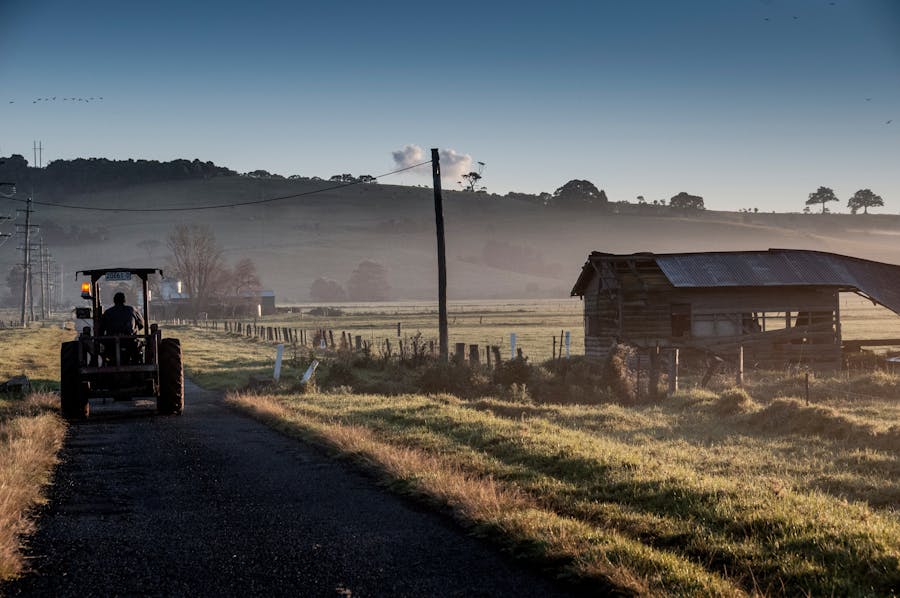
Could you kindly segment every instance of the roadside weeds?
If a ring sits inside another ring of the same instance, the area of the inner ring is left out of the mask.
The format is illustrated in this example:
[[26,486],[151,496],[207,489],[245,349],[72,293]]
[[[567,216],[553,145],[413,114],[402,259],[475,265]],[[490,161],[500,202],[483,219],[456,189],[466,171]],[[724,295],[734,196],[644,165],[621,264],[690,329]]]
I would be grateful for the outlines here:
[[0,406],[0,581],[14,578],[26,569],[22,553],[22,540],[35,528],[30,516],[34,509],[46,502],[45,491],[50,481],[65,434],[66,426],[56,412],[58,400],[55,394],[43,392],[32,394],[22,400],[4,401]]

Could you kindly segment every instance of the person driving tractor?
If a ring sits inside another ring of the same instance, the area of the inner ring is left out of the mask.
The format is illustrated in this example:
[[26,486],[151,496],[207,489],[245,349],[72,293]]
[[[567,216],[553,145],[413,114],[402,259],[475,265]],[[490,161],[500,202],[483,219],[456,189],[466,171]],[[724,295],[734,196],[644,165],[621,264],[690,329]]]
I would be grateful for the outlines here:
[[113,298],[114,305],[103,313],[101,317],[101,335],[107,336],[126,335],[136,336],[144,327],[143,319],[140,313],[132,307],[125,304],[126,298],[124,292],[116,292]]
[[[116,292],[113,298],[114,305],[102,313],[100,324],[100,336],[115,336],[132,337],[138,334],[144,327],[143,316],[131,306],[125,304],[125,294],[121,292]],[[140,353],[141,343],[133,338],[124,338],[119,341],[122,363],[126,364],[140,361]],[[116,341],[107,340],[102,341],[107,355],[113,355],[115,351]]]

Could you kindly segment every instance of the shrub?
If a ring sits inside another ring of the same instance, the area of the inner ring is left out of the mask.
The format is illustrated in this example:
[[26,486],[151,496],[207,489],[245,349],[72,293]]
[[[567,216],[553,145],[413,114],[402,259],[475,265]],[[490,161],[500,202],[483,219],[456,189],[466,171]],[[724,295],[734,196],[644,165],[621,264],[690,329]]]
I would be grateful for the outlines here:
[[355,384],[356,378],[352,368],[349,363],[342,361],[332,361],[321,366],[317,372],[318,382],[321,387],[328,388],[338,386],[351,386]]
[[437,362],[424,368],[418,377],[418,386],[422,392],[431,393],[450,393],[462,396],[470,396],[473,390],[472,371],[466,364],[449,364]]
[[602,378],[604,385],[609,388],[610,392],[621,400],[633,403],[636,399],[636,381],[628,366],[628,360],[633,354],[633,349],[624,345],[617,345],[612,352],[606,362],[603,369]]
[[508,388],[513,384],[523,385],[532,382],[534,373],[535,367],[527,363],[527,359],[523,358],[516,358],[506,361],[500,362],[494,370],[493,375],[494,382]]
[[714,410],[718,413],[724,415],[730,415],[740,413],[747,413],[754,410],[756,404],[748,393],[742,388],[735,387],[726,390],[719,395],[718,399],[714,404]]

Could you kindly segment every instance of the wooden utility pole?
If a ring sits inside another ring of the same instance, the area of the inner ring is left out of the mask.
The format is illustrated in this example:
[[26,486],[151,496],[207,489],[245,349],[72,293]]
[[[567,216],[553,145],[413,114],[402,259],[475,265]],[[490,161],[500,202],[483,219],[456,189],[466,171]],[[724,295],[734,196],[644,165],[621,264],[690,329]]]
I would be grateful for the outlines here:
[[447,296],[447,282],[444,225],[442,206],[441,183],[441,175],[438,148],[431,148],[434,192],[435,218],[436,226],[438,267],[439,330],[439,360],[445,363],[449,361]]
[[39,256],[41,265],[40,270],[40,311],[42,320],[46,318],[45,277],[46,273],[45,268],[45,250],[43,237],[41,234],[40,243]]
[[[24,250],[23,273],[23,283],[20,322],[21,327],[27,327],[26,312],[26,307],[30,298],[29,290],[31,277],[30,272],[31,267],[30,260],[30,238],[31,224],[30,222],[32,199],[29,195],[26,202],[26,218],[24,228]],[[33,310],[30,317],[33,319]]]

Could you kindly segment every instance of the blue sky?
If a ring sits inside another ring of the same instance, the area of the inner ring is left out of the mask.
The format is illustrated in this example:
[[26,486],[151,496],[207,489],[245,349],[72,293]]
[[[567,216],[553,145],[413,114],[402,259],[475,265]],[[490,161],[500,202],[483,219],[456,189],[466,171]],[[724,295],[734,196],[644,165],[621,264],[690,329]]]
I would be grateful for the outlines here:
[[[201,158],[244,172],[260,168],[287,175],[377,174],[394,168],[391,152],[407,144],[453,149],[487,164],[484,182],[491,191],[551,191],[571,178],[588,178],[614,199],[667,198],[682,190],[705,196],[708,207],[722,209],[800,210],[808,193],[820,185],[831,186],[844,201],[858,188],[869,187],[884,197],[887,212],[900,213],[900,2],[893,0],[712,0],[604,2],[462,2],[434,4],[406,2],[93,2],[3,0],[0,7],[0,153],[31,155],[32,140],[43,141],[45,159],[99,156],[113,158]],[[408,173],[394,179],[405,184],[427,184],[429,179]],[[61,97],[102,97],[103,101],[67,102]],[[34,99],[55,96],[58,101],[33,103]]]

